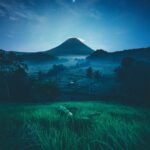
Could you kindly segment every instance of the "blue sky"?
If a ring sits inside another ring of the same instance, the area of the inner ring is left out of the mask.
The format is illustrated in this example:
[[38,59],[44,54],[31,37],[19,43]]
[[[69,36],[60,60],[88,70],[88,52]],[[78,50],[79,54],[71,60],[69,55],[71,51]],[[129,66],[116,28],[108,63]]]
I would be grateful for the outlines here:
[[83,41],[93,49],[104,49],[110,51],[120,50],[133,48],[148,47],[150,46],[150,0],[0,0],[0,48],[7,50],[24,51],[41,51],[50,49],[56,46],[71,37],[77,37],[83,39]]

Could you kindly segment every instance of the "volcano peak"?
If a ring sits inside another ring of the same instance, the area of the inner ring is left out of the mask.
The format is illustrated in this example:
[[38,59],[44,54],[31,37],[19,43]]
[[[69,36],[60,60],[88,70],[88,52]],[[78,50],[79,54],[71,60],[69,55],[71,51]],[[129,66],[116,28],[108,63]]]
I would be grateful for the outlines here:
[[71,37],[73,38],[68,38],[68,39],[58,46],[48,51],[51,54],[57,56],[73,55],[88,55],[92,53],[93,53],[94,50],[89,47],[85,44],[84,44],[82,39],[75,37]]

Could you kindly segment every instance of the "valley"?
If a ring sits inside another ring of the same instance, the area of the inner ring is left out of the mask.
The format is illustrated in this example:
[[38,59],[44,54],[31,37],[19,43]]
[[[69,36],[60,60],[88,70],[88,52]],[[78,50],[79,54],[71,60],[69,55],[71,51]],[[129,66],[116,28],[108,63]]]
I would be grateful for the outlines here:
[[[0,138],[0,149],[5,150],[51,150],[110,150],[120,150],[124,149],[133,150],[133,149],[140,150],[150,150],[150,145],[148,141],[150,137],[150,132],[149,128],[150,124],[150,113],[149,109],[150,105],[150,95],[149,91],[150,87],[150,61],[149,48],[145,49],[130,50],[110,53],[103,50],[94,51],[75,38],[71,38],[54,49],[53,54],[50,54],[51,50],[42,52],[31,53],[11,52],[0,50]],[[78,54],[73,50],[72,43],[78,52]],[[89,53],[84,56],[83,53]],[[85,48],[83,52],[81,48]],[[65,55],[60,55],[65,52]]]

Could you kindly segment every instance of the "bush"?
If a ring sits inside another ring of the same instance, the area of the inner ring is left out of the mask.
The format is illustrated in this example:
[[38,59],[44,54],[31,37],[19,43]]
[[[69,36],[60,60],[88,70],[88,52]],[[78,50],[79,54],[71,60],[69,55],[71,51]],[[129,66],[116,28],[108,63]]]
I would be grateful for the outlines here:
[[145,104],[150,104],[150,100],[149,102],[150,96],[150,91],[149,93],[150,87],[150,63],[142,61],[138,61],[131,59],[133,58],[128,58],[123,60],[121,66],[118,68],[116,70],[117,77],[121,87],[122,93],[120,94],[125,94],[128,98],[129,100],[134,99],[136,100],[136,103]]
[[92,67],[88,67],[86,70],[86,74],[88,78],[92,78],[93,76],[93,71]]
[[58,65],[54,65],[51,67],[53,68],[48,71],[48,75],[53,76],[58,76],[58,74],[62,72],[67,68],[63,65],[62,64]]
[[102,75],[100,71],[98,70],[97,69],[94,73],[94,76],[97,81],[99,81],[102,77]]
[[0,101],[20,101],[27,100],[30,96],[30,80],[26,71],[27,67],[19,60],[15,53],[11,52],[7,53],[3,52],[4,53],[0,55],[0,84]]
[[56,99],[58,95],[59,97],[60,92],[58,84],[54,81],[35,81],[35,83],[33,87],[34,99],[37,101],[44,102],[48,101],[52,101],[55,100],[55,97]]

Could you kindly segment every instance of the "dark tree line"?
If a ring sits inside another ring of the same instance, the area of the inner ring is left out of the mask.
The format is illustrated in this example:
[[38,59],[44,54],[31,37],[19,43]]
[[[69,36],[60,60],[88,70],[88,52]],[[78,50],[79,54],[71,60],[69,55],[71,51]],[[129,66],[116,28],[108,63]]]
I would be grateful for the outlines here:
[[[37,78],[31,77],[28,73],[28,67],[22,62],[20,58],[16,53],[10,52],[6,52],[0,51],[0,101],[7,101],[12,102],[16,101],[23,102],[21,101],[29,102],[33,101],[44,102],[56,100],[61,93],[57,80],[51,80],[51,77],[57,78],[57,76],[61,76],[63,72],[68,68],[62,65],[53,65],[51,69],[46,73],[38,72]],[[144,105],[150,105],[150,63],[145,61],[141,61],[130,58],[124,58],[120,66],[115,71],[117,80],[115,81],[119,83],[119,88],[117,88],[116,96],[118,97],[119,101],[124,102],[137,104]],[[86,69],[86,75],[89,79],[99,81],[102,79],[102,75],[99,70],[95,70],[91,67]],[[90,85],[89,91],[91,91],[91,87],[92,81]]]
[[27,70],[27,66],[21,62],[20,58],[14,53],[12,52],[0,52],[0,100],[6,100],[10,101],[14,99],[17,100],[24,99],[28,98],[28,97],[30,93],[28,90],[29,90],[30,84],[28,76],[26,70]]
[[117,78],[120,84],[120,91],[119,89],[120,94],[125,96],[125,101],[138,104],[142,104],[145,105],[150,104],[150,62],[135,60],[131,58],[124,58],[122,62],[120,67],[115,70],[116,72]]
[[21,102],[23,101],[27,102],[34,101],[42,101],[42,102],[46,101],[50,101],[56,98],[59,94],[59,89],[58,84],[52,81],[46,81],[37,79],[30,77],[27,71],[27,67],[16,54],[17,53],[10,52],[6,52],[0,51],[0,101],[8,102],[6,101],[12,102],[17,101]]
[[95,70],[95,72],[92,67],[90,67],[86,69],[86,76],[91,79],[96,79],[98,81],[101,79],[102,75],[100,71],[99,70]]

